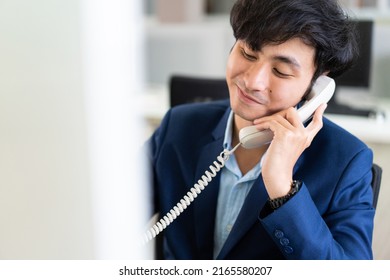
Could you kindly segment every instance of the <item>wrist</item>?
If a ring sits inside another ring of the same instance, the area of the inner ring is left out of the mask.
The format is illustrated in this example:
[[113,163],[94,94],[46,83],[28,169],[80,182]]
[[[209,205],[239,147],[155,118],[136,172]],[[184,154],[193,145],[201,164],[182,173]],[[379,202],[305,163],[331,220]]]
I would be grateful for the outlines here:
[[272,184],[268,182],[265,182],[265,184],[269,198],[270,199],[274,199],[285,196],[286,195],[290,192],[292,183],[293,181],[292,179],[286,180],[280,178],[276,181],[274,180],[273,179]]
[[298,192],[302,184],[301,181],[300,181],[295,180],[291,183],[289,192],[286,195],[279,197],[271,199],[271,197],[268,201],[269,204],[273,210],[277,209],[285,203]]

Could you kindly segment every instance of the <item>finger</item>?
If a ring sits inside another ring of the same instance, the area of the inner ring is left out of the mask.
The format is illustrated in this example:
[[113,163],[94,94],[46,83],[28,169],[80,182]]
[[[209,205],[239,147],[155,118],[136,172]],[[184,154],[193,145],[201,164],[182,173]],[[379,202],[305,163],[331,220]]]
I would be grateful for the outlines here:
[[322,123],[323,125],[322,119],[324,112],[327,107],[327,104],[323,104],[318,107],[313,116],[312,120],[309,124],[307,128],[311,130],[318,130],[317,133],[322,127]]
[[300,119],[298,111],[294,107],[290,107],[290,108],[280,111],[276,114],[258,119],[255,120],[254,123],[256,126],[267,122],[276,121],[283,125],[286,129],[303,128],[303,124]]
[[295,109],[297,108],[292,107],[286,111],[286,115],[285,117],[293,127],[299,128],[303,128],[304,126],[299,115],[299,110]]
[[309,146],[319,131],[322,129],[323,125],[322,117],[325,110],[327,106],[327,104],[322,104],[315,112],[312,120],[307,127],[307,131],[309,132],[308,144]]
[[276,114],[271,116],[262,118],[253,123],[257,128],[261,130],[264,129],[268,129],[275,130],[279,128],[289,129],[290,130],[294,129],[293,125],[289,122],[284,115]]
[[319,115],[319,116],[321,119],[328,105],[327,103],[323,103],[323,105],[322,103],[316,111],[315,114]]
[[[252,122],[255,124],[258,124],[269,121],[275,119],[281,119],[281,118],[285,119],[287,114],[287,112],[290,108],[289,108],[277,112],[273,114],[256,119]],[[294,107],[290,107],[292,108]]]

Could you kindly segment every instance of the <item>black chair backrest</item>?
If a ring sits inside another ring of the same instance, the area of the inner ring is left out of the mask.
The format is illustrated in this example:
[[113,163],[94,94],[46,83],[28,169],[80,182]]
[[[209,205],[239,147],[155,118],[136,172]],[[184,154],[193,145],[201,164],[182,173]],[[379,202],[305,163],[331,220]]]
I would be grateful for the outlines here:
[[377,206],[378,198],[380,189],[382,174],[382,168],[378,165],[374,163],[372,167],[372,171],[373,175],[372,179],[373,197],[373,207],[376,208]]
[[172,76],[170,80],[169,88],[170,92],[170,106],[173,107],[177,105],[185,103],[202,102],[228,98],[229,96],[228,87],[225,79],[192,77],[180,76]]

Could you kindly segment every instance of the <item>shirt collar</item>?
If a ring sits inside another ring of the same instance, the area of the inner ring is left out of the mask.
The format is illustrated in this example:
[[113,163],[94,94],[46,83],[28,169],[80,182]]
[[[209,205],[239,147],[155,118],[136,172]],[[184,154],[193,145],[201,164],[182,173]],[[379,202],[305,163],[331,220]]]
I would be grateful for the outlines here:
[[233,129],[233,117],[234,115],[232,109],[229,114],[226,126],[224,138],[223,145],[224,149],[226,149],[231,150],[232,146],[231,145],[232,141]]

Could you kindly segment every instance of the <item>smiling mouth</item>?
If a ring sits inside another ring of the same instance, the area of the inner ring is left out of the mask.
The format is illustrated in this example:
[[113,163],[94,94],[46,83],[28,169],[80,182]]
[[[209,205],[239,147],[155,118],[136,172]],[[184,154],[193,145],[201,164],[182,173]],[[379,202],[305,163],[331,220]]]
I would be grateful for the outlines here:
[[245,98],[250,100],[256,103],[262,104],[250,95],[246,93],[246,92],[239,88],[237,89],[241,92],[239,93],[242,94]]
[[238,94],[246,103],[254,103],[262,105],[266,105],[270,102],[266,98],[261,96],[260,93],[256,94],[257,93],[249,94],[243,89],[245,88],[240,82],[236,82],[236,83]]

